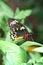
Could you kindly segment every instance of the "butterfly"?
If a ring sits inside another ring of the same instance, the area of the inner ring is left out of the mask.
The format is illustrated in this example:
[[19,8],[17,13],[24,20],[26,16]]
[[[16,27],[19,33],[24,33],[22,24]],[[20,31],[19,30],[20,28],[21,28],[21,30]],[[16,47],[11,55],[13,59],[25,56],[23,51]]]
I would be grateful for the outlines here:
[[[13,40],[18,40],[23,39],[25,41],[29,41],[27,40],[31,41],[34,41],[32,37],[32,34],[28,32],[24,24],[23,26],[20,22],[19,24],[19,21],[13,18],[9,18],[8,21],[8,22],[10,29],[10,38]],[[34,45],[29,47],[27,45],[26,50],[28,52],[41,52],[33,49],[40,47],[40,46],[35,45],[34,47]]]
[[28,32],[25,26],[25,25],[22,24],[17,20],[13,18],[9,18],[8,21],[8,22],[10,29],[10,38],[13,40],[17,40],[24,39],[24,41],[30,40],[28,41],[33,41],[32,34]]

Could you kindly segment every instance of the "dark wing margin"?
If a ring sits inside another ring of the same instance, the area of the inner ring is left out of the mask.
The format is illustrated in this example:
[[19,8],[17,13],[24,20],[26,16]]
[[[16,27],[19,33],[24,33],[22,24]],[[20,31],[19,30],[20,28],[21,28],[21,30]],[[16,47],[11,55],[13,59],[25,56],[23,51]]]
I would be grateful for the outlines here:
[[10,23],[16,19],[13,18],[8,18],[8,23],[10,27]]

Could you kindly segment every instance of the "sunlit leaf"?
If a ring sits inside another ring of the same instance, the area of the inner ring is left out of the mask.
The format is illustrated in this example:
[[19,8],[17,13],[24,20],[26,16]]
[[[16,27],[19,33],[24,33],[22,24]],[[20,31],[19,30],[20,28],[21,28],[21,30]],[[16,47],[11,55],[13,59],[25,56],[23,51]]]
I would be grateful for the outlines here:
[[23,63],[20,65],[32,65],[32,63]]
[[18,7],[15,12],[15,16],[18,15],[18,14],[20,11]]
[[25,26],[29,33],[32,33],[32,30],[26,26]]
[[33,49],[33,51],[43,53],[43,47],[36,47],[38,48]]
[[13,10],[9,7],[2,1],[0,1],[0,7],[3,11],[3,13],[4,11],[6,15],[10,17],[13,17],[14,15],[14,14]]
[[35,52],[36,53],[29,53],[30,56],[32,60],[31,62],[35,63],[35,60],[37,62],[39,58],[40,60],[41,56],[39,53]]
[[42,62],[43,64],[43,56],[38,60],[36,61],[38,62]]
[[33,64],[36,65],[43,65],[43,63],[39,62],[40,63]]
[[35,45],[36,46],[42,46],[42,44],[35,42],[29,41],[24,42],[21,46],[23,48],[24,48],[26,51],[28,47],[31,46]]
[[3,60],[4,65],[21,65],[21,63],[23,63],[27,61],[26,54],[25,50],[24,50],[15,44],[8,42],[4,41],[0,41],[0,50],[3,51],[4,55]]
[[33,10],[23,10],[19,12],[18,15],[17,15],[13,18],[20,19],[25,19],[26,17],[31,15],[32,11]]

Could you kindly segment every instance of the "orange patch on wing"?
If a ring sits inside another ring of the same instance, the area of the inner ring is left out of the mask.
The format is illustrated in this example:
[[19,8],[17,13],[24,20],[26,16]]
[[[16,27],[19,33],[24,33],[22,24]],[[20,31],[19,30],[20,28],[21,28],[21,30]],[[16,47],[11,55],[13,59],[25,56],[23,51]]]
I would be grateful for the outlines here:
[[31,46],[27,48],[27,52],[34,52],[33,48],[34,49],[38,47],[36,46]]

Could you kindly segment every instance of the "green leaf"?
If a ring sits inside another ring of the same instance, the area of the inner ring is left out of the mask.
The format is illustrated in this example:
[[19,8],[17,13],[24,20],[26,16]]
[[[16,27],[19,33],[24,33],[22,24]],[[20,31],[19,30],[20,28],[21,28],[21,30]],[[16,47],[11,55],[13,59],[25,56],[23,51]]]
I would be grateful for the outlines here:
[[42,46],[42,44],[35,42],[29,41],[24,42],[21,46],[23,49],[28,50],[26,49],[30,46],[36,45],[34,46]]
[[42,57],[36,62],[40,62],[43,63],[43,57]]
[[14,13],[12,9],[6,4],[2,1],[0,1],[0,30],[1,28],[4,32],[5,34],[5,38],[9,30],[8,23],[8,18],[10,17],[14,17]]
[[38,61],[41,57],[42,56],[38,53],[29,53],[29,54],[31,58],[34,63]]
[[12,42],[12,39],[10,37],[10,32],[8,32],[6,36],[5,42],[6,41]]
[[36,65],[43,65],[43,63],[39,62],[40,63],[33,64]]
[[42,57],[38,59],[36,64],[34,65],[43,65],[43,57]]
[[38,48],[33,49],[33,51],[43,53],[43,47],[36,47]]
[[29,27],[25,26],[29,33],[32,33],[32,31]]
[[20,65],[32,65],[32,63],[23,63]]
[[4,53],[3,60],[3,64],[6,65],[20,65],[25,62],[27,62],[27,56],[25,50],[21,48],[15,44],[9,42],[3,41],[0,40],[0,50]]
[[18,7],[15,12],[15,16],[18,15],[18,14],[20,11]]
[[13,18],[20,19],[25,19],[26,17],[31,15],[32,11],[33,10],[23,10],[19,12],[18,15],[17,15]]
[[9,17],[14,17],[14,13],[12,9],[6,5],[3,1],[0,1],[0,7],[4,13],[5,14]]

